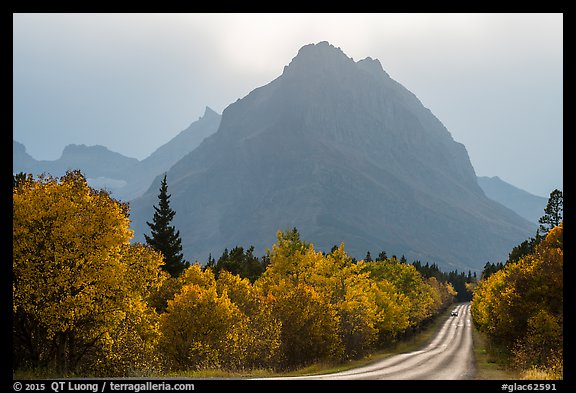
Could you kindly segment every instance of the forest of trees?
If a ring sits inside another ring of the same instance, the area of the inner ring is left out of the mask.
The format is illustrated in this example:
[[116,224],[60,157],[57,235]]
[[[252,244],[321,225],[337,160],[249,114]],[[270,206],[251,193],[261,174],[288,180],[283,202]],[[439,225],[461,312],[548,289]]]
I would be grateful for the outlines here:
[[128,205],[112,198],[107,192],[90,188],[80,171],[71,171],[60,179],[42,176],[36,179],[29,175],[14,176],[13,192],[13,369],[49,372],[61,376],[142,376],[210,368],[230,370],[266,369],[289,370],[319,361],[338,361],[358,358],[378,348],[389,344],[428,321],[452,303],[457,294],[448,280],[426,268],[382,255],[375,261],[355,261],[346,253],[344,243],[327,253],[316,251],[313,245],[300,238],[297,230],[278,231],[276,243],[262,259],[254,257],[252,248],[237,247],[224,253],[218,262],[211,258],[204,267],[197,263],[184,268],[180,274],[164,270],[165,256],[149,245],[132,242]]

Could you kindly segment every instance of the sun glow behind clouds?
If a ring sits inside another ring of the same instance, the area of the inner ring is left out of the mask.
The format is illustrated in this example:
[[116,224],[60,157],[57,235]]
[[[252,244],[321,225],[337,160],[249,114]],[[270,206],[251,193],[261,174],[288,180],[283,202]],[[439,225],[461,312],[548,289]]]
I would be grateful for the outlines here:
[[[206,105],[221,113],[226,106],[277,77],[304,44],[328,41],[356,61],[368,56],[378,59],[390,76],[412,91],[446,126],[455,139],[466,146],[478,174],[499,176],[540,195],[549,191],[530,189],[531,177],[547,178],[557,173],[555,184],[562,183],[562,93],[563,23],[562,14],[345,14],[13,14],[13,99],[14,139],[25,144],[30,154],[39,159],[56,159],[68,143],[100,144],[126,155],[142,159],[201,116]],[[529,156],[553,157],[544,164],[526,161]]]

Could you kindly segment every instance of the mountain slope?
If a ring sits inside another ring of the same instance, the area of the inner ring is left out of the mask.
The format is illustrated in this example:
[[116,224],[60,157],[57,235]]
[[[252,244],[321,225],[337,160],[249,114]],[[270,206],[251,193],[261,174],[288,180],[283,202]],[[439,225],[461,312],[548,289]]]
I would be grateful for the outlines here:
[[168,142],[157,149],[148,157],[142,161],[142,168],[158,170],[162,172],[170,168],[176,162],[195,148],[207,137],[216,132],[220,124],[221,116],[210,108],[206,107],[203,115],[196,121],[191,123],[189,127],[182,131]]
[[37,161],[33,157],[28,154],[24,145],[18,142],[13,140],[13,173],[25,172],[28,173],[34,173],[37,165]]
[[130,180],[127,185],[118,191],[118,195],[125,200],[131,200],[143,194],[150,186],[155,177],[164,173],[174,164],[188,153],[193,150],[208,136],[216,132],[220,123],[221,116],[207,106],[204,115],[165,144],[156,149],[152,154],[140,162],[137,168],[130,175]]
[[[486,197],[479,186],[465,147],[454,141],[442,123],[409,91],[389,77],[378,61],[368,58],[356,62],[327,42],[303,46],[281,75],[265,86],[256,89],[224,110],[218,131],[167,171],[172,205],[177,212],[174,223],[181,232],[186,258],[205,260],[208,254],[217,255],[226,247],[253,244],[259,253],[274,244],[276,230],[297,227],[305,239],[314,243],[317,249],[327,250],[343,240],[351,255],[362,258],[368,250],[375,252],[382,250],[412,259],[437,262],[445,267],[477,270],[488,260],[503,260],[511,248],[532,234],[535,228],[515,213]],[[132,202],[133,229],[140,238],[147,229],[145,221],[150,220],[159,184],[158,177],[147,193]]]
[[492,177],[478,177],[478,183],[483,190],[487,197],[496,201],[514,211],[518,214],[532,223],[537,224],[539,219],[544,215],[544,209],[547,204],[547,198],[534,195],[516,187],[504,181],[497,176]]

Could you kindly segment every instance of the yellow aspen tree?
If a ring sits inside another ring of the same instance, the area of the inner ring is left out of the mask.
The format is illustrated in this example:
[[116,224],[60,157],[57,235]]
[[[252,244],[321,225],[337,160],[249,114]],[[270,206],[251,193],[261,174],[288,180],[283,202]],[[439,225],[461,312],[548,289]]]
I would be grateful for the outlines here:
[[232,369],[243,363],[244,357],[242,342],[242,332],[247,328],[247,319],[231,301],[226,294],[218,295],[215,285],[204,287],[191,283],[183,286],[180,292],[176,294],[173,300],[169,300],[166,312],[160,316],[161,330],[160,347],[168,363],[173,370],[182,370],[216,368]]
[[378,308],[371,290],[371,281],[367,272],[363,272],[363,262],[353,263],[351,257],[346,254],[344,243],[325,257],[320,253],[316,255],[318,259],[316,263],[312,264],[310,284],[327,298],[336,310],[339,317],[339,328],[342,341],[345,349],[344,356],[348,358],[356,358],[363,355],[373,348],[378,334],[377,324]]
[[[129,242],[133,233],[129,228],[128,205],[113,199],[107,192],[91,189],[80,171],[71,171],[59,179],[41,176],[37,181],[30,176],[17,182],[13,188],[13,327],[15,367],[31,368],[42,367],[55,369],[61,375],[75,372],[89,360],[95,362],[106,348],[112,348],[119,337],[115,333],[125,325],[127,317],[147,310],[146,299],[151,289],[161,283],[162,279],[159,268],[162,263],[160,255],[149,250],[131,246]],[[153,324],[148,328],[155,330]]]
[[240,343],[242,347],[244,362],[241,366],[250,368],[267,367],[277,355],[280,345],[281,322],[272,316],[272,306],[271,299],[264,296],[258,287],[253,286],[247,278],[242,278],[223,269],[219,274],[216,284],[217,290],[220,296],[227,295],[230,299],[247,318],[247,327],[238,333],[242,338]]
[[339,332],[339,318],[336,311],[314,288],[307,284],[280,279],[277,283],[272,284],[269,288],[273,300],[272,305],[272,317],[280,321],[282,328],[280,337],[281,343],[276,363],[278,368],[289,369],[306,365],[320,360],[339,359],[343,353],[343,348]]
[[371,273],[371,277],[376,280],[386,279],[393,284],[397,292],[406,296],[406,299],[409,304],[409,316],[410,326],[414,327],[424,320],[432,316],[433,300],[428,287],[423,277],[416,269],[413,265],[399,263],[396,259],[392,258],[384,261],[377,261],[366,263],[366,269]]
[[388,344],[394,341],[398,335],[406,330],[410,325],[409,315],[411,303],[405,294],[399,293],[392,283],[385,279],[380,278],[376,279],[371,278],[371,284],[369,292],[373,298],[377,306],[376,325],[378,332],[378,344],[383,345]]

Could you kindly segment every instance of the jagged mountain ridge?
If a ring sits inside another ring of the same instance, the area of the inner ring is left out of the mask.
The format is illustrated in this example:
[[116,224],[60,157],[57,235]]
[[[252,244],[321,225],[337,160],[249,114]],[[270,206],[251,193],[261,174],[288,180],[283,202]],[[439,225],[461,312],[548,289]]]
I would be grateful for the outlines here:
[[82,169],[83,173],[88,177],[107,177],[122,180],[126,180],[130,172],[138,163],[138,159],[127,157],[119,153],[114,152],[101,145],[90,146],[70,144],[65,147],[60,158],[52,161],[48,160],[36,160],[26,152],[25,146],[19,142],[13,141],[13,172],[18,172],[22,171],[38,174],[44,172],[54,176],[62,176],[68,169]]
[[194,149],[207,137],[215,133],[220,124],[221,116],[210,108],[206,107],[204,114],[196,121],[169,141],[157,149],[149,156],[141,161],[137,169],[130,176],[130,180],[126,186],[118,192],[122,199],[131,200],[143,194],[150,186],[155,176],[159,175],[165,172],[183,157]]
[[181,158],[199,145],[204,138],[214,133],[218,128],[221,116],[207,106],[204,115],[169,141],[157,149],[149,156],[141,161],[111,151],[103,146],[67,145],[59,159],[51,161],[45,160],[36,160],[26,152],[25,146],[13,140],[13,172],[26,172],[35,174],[46,173],[55,176],[63,176],[68,169],[80,169],[87,178],[90,185],[97,188],[105,188],[111,191],[114,197],[128,201],[138,197],[146,191],[156,176],[166,171]]
[[[384,250],[413,259],[438,262],[446,268],[478,269],[488,260],[503,260],[512,247],[534,233],[534,227],[515,213],[486,197],[480,187],[464,146],[454,141],[442,123],[411,93],[387,74],[378,60],[367,58],[356,62],[327,42],[304,46],[279,77],[268,84],[256,89],[224,110],[219,129],[167,171],[172,205],[177,212],[174,223],[181,231],[185,256],[190,259],[205,260],[209,252],[215,255],[226,247],[253,244],[259,253],[274,244],[276,230],[297,227],[304,238],[323,251],[343,241],[352,255],[361,258],[366,252]],[[150,219],[150,208],[156,201],[159,178],[145,194],[132,202],[133,227],[138,237],[147,231],[145,221]]]

